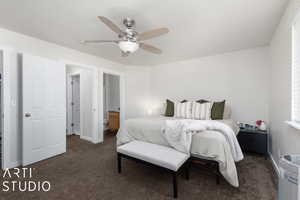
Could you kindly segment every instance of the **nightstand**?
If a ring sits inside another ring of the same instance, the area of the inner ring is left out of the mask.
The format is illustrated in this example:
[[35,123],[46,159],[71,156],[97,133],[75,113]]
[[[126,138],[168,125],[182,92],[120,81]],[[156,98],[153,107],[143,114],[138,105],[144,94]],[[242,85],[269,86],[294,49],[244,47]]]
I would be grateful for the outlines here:
[[269,156],[268,151],[268,135],[269,135],[267,131],[256,130],[252,129],[240,129],[239,133],[237,137],[242,150],[245,152],[252,152],[264,155],[267,158]]

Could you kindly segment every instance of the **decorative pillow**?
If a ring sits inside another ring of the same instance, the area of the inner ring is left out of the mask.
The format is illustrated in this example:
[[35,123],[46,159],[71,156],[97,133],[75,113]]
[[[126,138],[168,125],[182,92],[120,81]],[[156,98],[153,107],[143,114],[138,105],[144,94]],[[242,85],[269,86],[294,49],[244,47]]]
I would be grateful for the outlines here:
[[225,99],[224,101],[218,102],[214,102],[211,110],[211,118],[214,120],[221,120],[223,119],[225,104]]
[[[225,107],[225,99],[224,101],[218,102],[213,102],[212,108],[211,111],[211,119],[214,120],[222,120],[223,118]],[[199,99],[201,100],[195,101],[201,104],[204,103],[210,102],[210,101],[203,99]]]
[[[167,99],[166,101],[166,105],[165,116],[172,117],[174,116],[174,102],[170,101],[172,100]],[[186,100],[182,100],[182,101],[179,102],[181,103],[189,102]]]
[[193,119],[204,120],[210,120],[211,118],[211,113],[212,103],[210,102],[201,103],[197,102],[193,102],[192,105],[192,117]]
[[168,99],[166,101],[166,107],[165,116],[172,117],[174,116],[174,102],[173,102]]
[[174,116],[178,118],[186,118],[190,119],[192,116],[192,102],[185,102],[183,103],[179,102],[175,102],[175,111]]

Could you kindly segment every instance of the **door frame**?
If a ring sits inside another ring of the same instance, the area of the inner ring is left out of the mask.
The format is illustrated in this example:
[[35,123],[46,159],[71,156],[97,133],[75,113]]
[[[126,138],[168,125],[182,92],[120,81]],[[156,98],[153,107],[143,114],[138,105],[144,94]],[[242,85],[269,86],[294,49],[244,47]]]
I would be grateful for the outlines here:
[[[100,68],[99,71],[99,95],[101,95],[99,98],[99,106],[101,110],[101,111],[99,114],[99,118],[101,130],[104,130],[104,126],[103,105],[103,97],[104,93],[103,86],[104,88],[103,81],[104,74],[109,74],[117,76],[119,76],[120,100],[120,127],[121,127],[125,120],[125,115],[126,117],[125,110],[125,73],[120,71],[109,69],[104,68]],[[104,139],[104,133],[103,131],[99,134],[101,135],[100,137],[102,143]]]
[[[81,73],[79,72],[75,72],[73,73],[69,73],[67,76],[67,135],[71,135],[74,133],[71,130],[73,129],[71,123],[72,125],[73,117],[73,110],[71,104],[73,99],[72,90],[72,79],[74,76],[78,76],[81,77]],[[80,134],[79,132],[80,138],[82,135],[82,120],[80,120]],[[80,105],[80,116],[82,116],[83,112],[82,114],[81,103]]]
[[95,86],[94,90],[97,90],[98,94],[98,101],[96,106],[95,104],[95,109],[97,110],[95,118],[95,126],[98,130],[98,134],[94,135],[93,136],[92,142],[96,144],[97,143],[102,143],[103,141],[104,134],[103,129],[104,131],[103,120],[103,73],[106,73],[120,76],[120,126],[123,126],[122,125],[125,120],[126,113],[125,104],[125,88],[126,88],[125,84],[126,82],[125,77],[126,77],[124,72],[117,70],[116,70],[105,68],[98,66],[88,65],[81,63],[75,62],[68,60],[62,60],[62,62],[66,65],[73,65],[78,66],[83,68],[87,68],[94,71],[97,78],[96,77],[97,82]]
[[[97,92],[95,93],[98,94],[94,96],[94,98],[98,97],[99,98],[99,80],[99,75],[98,73],[99,67],[93,66],[71,61],[69,60],[63,60],[60,62],[63,62],[66,66],[69,65],[77,66],[83,69],[87,69],[92,71],[94,76],[94,86],[93,90]],[[102,130],[100,126],[99,128],[99,111],[100,113],[99,106],[99,99],[98,100],[93,106],[93,110],[95,110],[94,115],[93,130],[97,130],[98,134],[95,134],[95,131],[93,131],[93,135],[92,138],[88,138],[82,137],[82,134],[80,136],[83,139],[85,139],[91,142],[96,144],[102,142],[99,140]],[[81,116],[80,122],[80,126],[81,134],[82,132],[82,118]],[[80,115],[82,116],[82,109],[80,109]],[[80,107],[82,106],[81,104]]]

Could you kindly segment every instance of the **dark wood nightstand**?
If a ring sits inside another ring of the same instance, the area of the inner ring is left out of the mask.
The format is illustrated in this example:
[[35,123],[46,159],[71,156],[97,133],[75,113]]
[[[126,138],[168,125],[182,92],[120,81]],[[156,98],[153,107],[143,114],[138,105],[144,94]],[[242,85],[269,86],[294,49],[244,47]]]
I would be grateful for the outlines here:
[[268,149],[268,135],[269,135],[267,131],[256,130],[252,129],[240,129],[239,133],[237,137],[240,145],[243,151],[246,152],[251,152],[258,153],[263,155],[267,158],[269,156]]

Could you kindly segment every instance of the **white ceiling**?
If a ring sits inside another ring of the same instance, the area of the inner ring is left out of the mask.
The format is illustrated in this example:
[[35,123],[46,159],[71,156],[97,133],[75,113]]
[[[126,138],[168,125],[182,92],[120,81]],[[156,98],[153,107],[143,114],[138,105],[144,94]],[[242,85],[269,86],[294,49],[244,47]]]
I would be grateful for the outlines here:
[[[0,26],[4,28],[68,47],[124,64],[137,65],[153,65],[221,53],[260,46],[268,44],[284,10],[287,0],[161,0],[47,0],[0,0]],[[118,47],[113,44],[104,44],[89,46],[81,45],[80,41],[86,39],[116,39],[117,36],[95,17],[99,15],[105,16],[121,26],[123,17],[133,17],[136,21],[136,29],[140,32],[155,28],[167,27],[171,30],[169,34],[150,40],[146,42],[164,50],[162,55],[155,55],[141,50],[126,58],[121,57]]]

